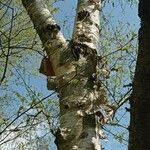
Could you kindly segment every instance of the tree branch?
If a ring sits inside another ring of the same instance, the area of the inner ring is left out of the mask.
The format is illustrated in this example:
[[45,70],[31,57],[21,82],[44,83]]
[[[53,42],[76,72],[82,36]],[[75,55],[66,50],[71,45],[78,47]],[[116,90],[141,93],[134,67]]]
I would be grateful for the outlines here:
[[22,0],[22,2],[28,13],[34,25],[34,27],[36,30],[43,44],[44,49],[47,53],[48,56],[50,60],[51,66],[52,66],[56,76],[60,76],[70,72],[74,71],[74,67],[71,67],[74,65],[69,64],[60,66],[60,61],[59,63],[60,56],[60,52],[64,51],[68,47],[68,43],[61,32],[60,31],[60,26],[56,23],[46,5],[43,0]]
[[100,4],[100,0],[84,0],[82,1],[78,1],[77,12],[75,23],[74,31],[73,36],[73,40],[77,42],[80,42],[88,46],[88,47],[96,50],[98,48],[99,34],[100,23],[99,16]]

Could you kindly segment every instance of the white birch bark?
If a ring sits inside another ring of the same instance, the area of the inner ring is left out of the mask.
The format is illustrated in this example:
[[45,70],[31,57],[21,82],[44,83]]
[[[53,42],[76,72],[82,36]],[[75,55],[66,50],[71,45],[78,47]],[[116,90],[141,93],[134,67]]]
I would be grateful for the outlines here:
[[60,76],[67,72],[68,73],[73,71],[74,70],[73,66],[69,64],[65,64],[65,67],[60,66],[59,61],[60,56],[60,52],[67,48],[68,44],[62,33],[60,32],[60,28],[58,24],[56,23],[46,5],[43,0],[22,0],[22,2],[28,13],[28,15],[29,15],[40,38],[43,44],[44,50],[46,50],[48,57],[49,55],[50,61],[56,76]]
[[95,51],[98,47],[99,36],[100,20],[100,15],[99,15],[101,4],[100,0],[80,0],[79,2],[78,0],[77,12],[75,24],[73,36],[73,40],[75,40],[77,42],[81,42],[85,44],[92,49],[95,49]]
[[[101,129],[102,124],[108,121],[112,112],[110,108],[106,106],[106,98],[105,91],[102,86],[98,78],[99,74],[98,63],[98,57],[97,53],[99,37],[99,31],[100,25],[99,20],[100,0],[78,0],[77,10],[74,29],[72,40],[68,44],[59,30],[59,27],[53,19],[50,13],[45,5],[42,0],[22,0],[24,5],[27,10],[30,17],[35,27],[48,54],[52,63],[57,79],[53,82],[57,82],[57,86],[55,90],[59,93],[60,101],[60,126],[56,133],[56,138],[55,142],[57,146],[58,150],[101,150],[100,142],[100,138],[103,138],[103,133]],[[102,111],[107,110],[105,117]],[[51,87],[52,82],[48,82],[49,86]],[[56,27],[54,29],[51,27]]]

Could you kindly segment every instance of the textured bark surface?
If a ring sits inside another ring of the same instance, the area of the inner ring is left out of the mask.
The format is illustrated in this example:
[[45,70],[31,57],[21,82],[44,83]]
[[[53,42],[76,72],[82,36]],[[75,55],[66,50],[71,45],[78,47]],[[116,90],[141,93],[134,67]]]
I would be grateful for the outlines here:
[[[98,116],[95,115],[96,110],[97,110],[104,100],[104,96],[99,99],[100,95],[96,95],[100,88],[94,81],[97,81],[96,77],[97,69],[96,71],[97,63],[97,54],[96,50],[98,46],[99,34],[99,10],[94,6],[99,5],[99,1],[96,3],[92,1],[85,0],[78,1],[76,18],[73,36],[71,43],[71,51],[73,52],[75,59],[76,72],[76,76],[71,80],[70,84],[61,89],[59,93],[60,97],[60,127],[57,133],[56,143],[59,150],[84,150],[88,149],[93,150],[101,150],[99,142],[99,137],[100,127],[98,123]],[[102,95],[105,93],[99,93]],[[93,76],[95,73],[95,77]]]
[[[57,146],[58,150],[101,150],[100,142],[100,138],[104,138],[101,126],[109,120],[112,113],[112,111],[107,104],[106,98],[105,91],[101,84],[100,78],[104,79],[100,69],[99,65],[103,66],[102,62],[101,62],[97,53],[98,44],[99,38],[99,22],[100,0],[78,0],[77,10],[74,29],[73,36],[71,41],[67,43],[60,31],[60,28],[53,19],[51,15],[43,1],[44,0],[22,0],[23,4],[27,11],[39,35],[50,60],[52,64],[50,68],[52,67],[56,77],[48,77],[48,88],[55,90],[59,93],[60,103],[60,126],[56,133],[56,138],[55,142]],[[41,67],[44,74],[50,74],[45,69],[43,64]],[[45,66],[48,68],[49,64]]]
[[[59,61],[60,57],[60,53],[64,51],[64,50],[68,48],[68,44],[65,39],[63,35],[60,31],[60,28],[58,24],[56,23],[47,7],[44,2],[43,0],[22,0],[23,5],[26,9],[34,25],[34,27],[36,30],[42,42],[44,49],[47,53],[49,60],[50,58],[51,66],[52,66],[56,76],[61,76],[64,74],[74,71],[74,67],[70,63],[66,63],[65,66],[61,65],[60,65]],[[41,72],[43,71],[42,69]]]
[[131,102],[131,121],[129,131],[130,131],[129,140],[129,150],[150,150],[150,1],[148,0],[140,0],[139,5],[139,16],[141,19],[141,27],[139,30],[139,49],[135,73],[133,90]]

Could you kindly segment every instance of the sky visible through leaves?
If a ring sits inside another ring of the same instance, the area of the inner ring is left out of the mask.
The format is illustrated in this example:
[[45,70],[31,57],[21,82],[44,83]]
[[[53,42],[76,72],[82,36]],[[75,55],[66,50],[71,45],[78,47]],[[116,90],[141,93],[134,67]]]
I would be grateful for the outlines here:
[[[115,43],[112,38],[112,41],[107,41],[103,35],[107,32],[103,32],[103,26],[107,30],[106,28],[110,28],[111,33],[110,37],[112,37],[118,36],[118,39],[120,38],[119,36],[124,36],[128,30],[132,32],[129,36],[130,39],[131,34],[138,33],[139,23],[139,21],[137,9],[137,5],[131,5],[125,1],[123,2],[114,0],[114,4],[112,1],[108,3],[106,3],[103,7],[101,16],[105,17],[102,22],[101,20],[102,28],[102,35],[100,35],[100,47],[99,51],[100,55],[102,53],[107,54],[107,51],[109,52],[109,45],[111,49],[115,49]],[[59,1],[54,4],[54,17],[57,22],[61,27],[61,30],[64,34],[67,39],[71,39],[74,23],[75,14],[76,6],[76,1],[74,0],[65,0],[63,1]],[[127,141],[123,140],[124,138],[127,139],[127,134],[128,136],[127,130],[120,128],[108,126],[106,126],[106,134],[108,134],[108,141],[107,139],[102,142],[103,144],[103,148],[105,148],[105,150],[126,150],[127,148]],[[46,77],[42,75],[38,74],[38,76],[32,76],[28,79],[25,78],[32,87],[31,87],[33,92],[35,91],[40,94],[41,92],[43,97],[46,95],[49,95],[51,91],[48,91],[47,88]],[[126,112],[125,107],[129,107],[128,103],[118,109],[118,111],[117,118],[120,119],[120,123],[125,126],[129,124],[129,112]],[[33,55],[30,61],[28,60],[25,64],[26,66],[30,66],[31,62],[34,66],[35,65],[33,70],[31,71],[34,72],[35,70],[35,74],[37,74],[40,62],[39,60],[40,60],[39,56],[35,55]],[[14,103],[10,105],[7,109],[10,114],[11,111],[11,113],[17,110],[19,102],[15,101]],[[11,85],[11,89],[15,90],[21,93],[25,96],[25,90],[22,86]],[[128,90],[127,88],[122,88],[122,84],[121,83],[118,87],[118,91],[120,92],[116,94],[116,98],[119,95],[126,93]],[[129,75],[126,77],[122,77],[124,83],[127,84],[131,82]],[[105,45],[107,45],[107,50],[106,52],[101,52],[101,49],[103,49],[103,40],[105,40],[104,46]],[[110,85],[110,89],[115,87],[111,87],[111,82],[113,86],[114,82],[120,82],[115,80],[114,78],[113,80],[109,81],[108,85]],[[115,35],[113,35],[113,28],[116,32],[118,27],[118,33]],[[51,149],[55,150],[56,149],[55,145],[51,145]],[[114,62],[111,60],[109,65],[110,67]],[[110,131],[115,134],[117,134],[115,136],[110,133]],[[136,45],[136,41],[134,41],[133,44]],[[109,42],[114,42],[114,44],[110,44]],[[53,99],[57,99],[55,95]],[[125,34],[123,35],[119,35],[123,33]],[[111,95],[109,98],[112,99]],[[120,32],[119,28],[121,28]],[[133,54],[135,53],[137,52],[133,52]],[[14,71],[16,72],[14,67]],[[106,36],[109,37],[109,35]],[[127,69],[127,67],[124,68]],[[22,101],[24,101],[23,98]],[[28,35],[23,35],[26,36]],[[52,144],[53,140],[51,143]]]

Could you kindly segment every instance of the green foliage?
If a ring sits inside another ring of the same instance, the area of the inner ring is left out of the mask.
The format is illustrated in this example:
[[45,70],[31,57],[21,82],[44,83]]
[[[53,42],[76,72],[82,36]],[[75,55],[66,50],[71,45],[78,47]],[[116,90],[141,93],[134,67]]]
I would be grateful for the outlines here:
[[59,12],[60,9],[58,8],[53,8],[51,12],[53,14]]
[[[45,131],[48,129],[57,129],[59,112],[58,105],[59,103],[56,96],[48,98],[44,101],[39,101],[50,92],[46,92],[46,85],[45,80],[38,72],[43,51],[42,45],[26,12],[22,5],[21,0],[0,0],[0,48],[2,49],[0,52],[0,79],[3,79],[0,85],[1,95],[0,104],[1,104],[0,115],[0,125],[8,124],[10,122],[22,112],[39,102],[33,109],[31,109],[16,121],[13,125],[16,126],[21,122],[27,125],[28,129],[25,133],[36,130],[35,126],[40,124],[42,122],[48,122]],[[110,72],[109,77],[106,82],[103,83],[106,88],[109,101],[117,106],[120,100],[129,89],[124,87],[125,84],[132,82],[134,71],[137,49],[137,32],[129,22],[125,22],[123,18],[126,5],[130,4],[135,7],[134,2],[137,0],[122,0],[118,1],[114,0],[103,1],[103,6],[101,16],[101,30],[99,46],[99,53],[108,68]],[[65,30],[65,34],[71,35],[71,27],[73,23],[70,21],[71,17],[65,16],[65,20],[59,20],[59,22],[63,22],[63,30]],[[122,143],[127,136],[122,132],[114,135],[115,139]],[[73,79],[68,83],[75,85],[81,81],[77,79]],[[56,7],[50,12],[55,13],[60,12],[60,8]],[[117,14],[122,14],[121,18],[115,19],[115,14],[117,9]],[[53,1],[49,0],[47,3],[50,8],[52,6]],[[115,120],[118,122],[122,120],[119,116],[115,116]],[[109,5],[109,9],[104,9]],[[7,122],[5,118],[9,118]]]
[[0,125],[4,124],[5,123],[5,119],[1,117],[0,118]]
[[122,132],[117,134],[113,137],[121,143],[123,143],[124,139],[124,133]]
[[22,96],[20,93],[16,92],[15,94],[18,99],[18,101],[19,99],[21,103],[27,102],[26,101],[26,97]]
[[74,84],[75,85],[79,83],[79,79],[71,79],[73,80],[69,81],[70,84]]

